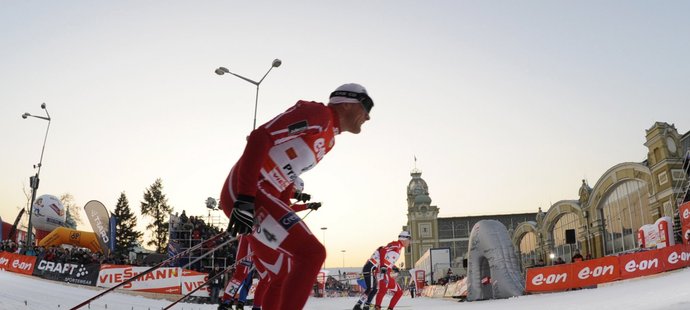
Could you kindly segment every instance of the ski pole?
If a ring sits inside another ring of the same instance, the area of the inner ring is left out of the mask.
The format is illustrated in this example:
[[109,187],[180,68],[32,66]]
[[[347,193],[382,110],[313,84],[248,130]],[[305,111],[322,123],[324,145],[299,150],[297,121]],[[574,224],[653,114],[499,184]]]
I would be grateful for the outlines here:
[[[189,248],[171,257],[148,269],[124,281],[119,284],[107,289],[100,293],[69,309],[74,310],[78,309],[112,291],[120,287],[132,282],[141,277],[171,262],[176,260],[189,253],[201,247],[205,244],[209,242],[220,238],[227,234],[227,232],[222,232],[218,234],[207,240]],[[238,239],[235,237],[231,237],[231,239]]]

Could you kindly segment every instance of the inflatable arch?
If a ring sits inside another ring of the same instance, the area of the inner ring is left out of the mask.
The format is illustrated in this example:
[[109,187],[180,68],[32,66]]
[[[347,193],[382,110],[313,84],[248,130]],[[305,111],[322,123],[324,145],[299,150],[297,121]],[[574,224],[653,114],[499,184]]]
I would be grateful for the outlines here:
[[56,246],[66,244],[87,248],[94,253],[99,252],[103,252],[97,240],[96,234],[92,232],[87,232],[75,230],[64,227],[58,227],[48,234],[45,238],[41,239],[38,245],[44,247]]
[[510,237],[506,228],[501,222],[494,220],[483,220],[476,223],[472,229],[469,240],[469,249],[467,281],[467,301],[501,298],[507,298],[522,295],[525,289],[524,279],[520,272],[519,263]]

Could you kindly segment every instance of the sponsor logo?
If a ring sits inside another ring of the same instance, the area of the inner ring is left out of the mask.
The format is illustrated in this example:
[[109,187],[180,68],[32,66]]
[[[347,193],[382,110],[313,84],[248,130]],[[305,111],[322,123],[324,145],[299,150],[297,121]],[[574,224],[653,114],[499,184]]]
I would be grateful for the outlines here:
[[639,263],[634,260],[632,260],[625,264],[624,268],[627,272],[632,273],[637,271],[638,270],[642,271],[650,269],[658,268],[659,266],[659,262],[657,258],[653,259],[647,260],[643,260]]
[[322,159],[326,152],[325,151],[325,139],[323,138],[319,138],[314,141],[313,145],[313,149],[316,154],[318,162]]
[[63,216],[64,214],[64,210],[62,210],[55,204],[50,204],[50,208],[59,216]]
[[41,260],[37,267],[39,270],[57,273],[66,274],[72,275],[75,270],[79,267],[82,267],[82,269],[85,269],[82,264],[81,266],[76,264],[66,263],[62,264],[48,261]]
[[78,240],[80,237],[80,232],[76,231],[70,234],[70,239],[73,240]]
[[669,254],[667,261],[671,264],[676,264],[680,262],[686,262],[686,261],[690,260],[690,253],[687,252],[683,252],[679,253],[674,251]]
[[296,134],[306,130],[308,128],[308,124],[306,120],[301,121],[296,123],[294,123],[288,126],[288,130],[289,134]]
[[592,269],[588,267],[586,267],[582,269],[578,272],[578,278],[582,280],[583,280],[587,279],[591,277],[595,278],[607,275],[613,275],[614,269],[615,269],[613,265],[609,265],[605,266],[598,266]]
[[289,212],[280,219],[280,223],[282,227],[286,230],[289,230],[293,225],[301,220],[302,219],[293,212]]
[[12,267],[15,269],[25,271],[29,271],[33,270],[33,264],[29,263],[23,262],[19,259],[14,259],[12,262]]
[[0,257],[0,265],[6,265],[4,266],[8,265],[9,261],[10,260],[4,257]]
[[540,273],[534,276],[531,281],[533,285],[538,286],[545,284],[548,285],[559,283],[566,283],[567,281],[567,277],[568,277],[567,273],[555,274],[550,274],[546,276],[545,275]]
[[294,180],[297,176],[295,173],[293,168],[291,164],[287,164],[282,167],[282,168],[286,175],[290,180]]
[[683,219],[687,219],[690,218],[690,209],[685,209],[683,212]]
[[96,225],[98,232],[98,234],[104,243],[108,243],[110,239],[109,238],[107,230],[101,219],[96,211],[92,209],[91,215]]
[[288,157],[291,160],[295,160],[293,159],[297,158],[297,154],[294,148],[290,147],[292,148],[288,148],[285,152]]

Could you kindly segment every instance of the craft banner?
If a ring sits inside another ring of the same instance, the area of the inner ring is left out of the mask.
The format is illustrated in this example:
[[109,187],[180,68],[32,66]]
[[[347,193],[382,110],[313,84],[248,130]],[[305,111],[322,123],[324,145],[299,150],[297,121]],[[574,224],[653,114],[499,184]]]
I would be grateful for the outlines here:
[[100,264],[96,263],[92,264],[63,263],[47,261],[42,259],[37,262],[33,271],[33,275],[43,278],[52,280],[85,285],[96,286],[100,268]]

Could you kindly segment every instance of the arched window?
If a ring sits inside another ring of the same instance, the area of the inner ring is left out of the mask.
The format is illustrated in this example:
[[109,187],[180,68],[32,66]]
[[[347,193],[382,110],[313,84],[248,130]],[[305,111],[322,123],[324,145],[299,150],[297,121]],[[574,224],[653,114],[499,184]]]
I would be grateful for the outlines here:
[[531,267],[537,264],[539,259],[537,252],[538,243],[537,240],[537,235],[533,232],[528,232],[523,235],[520,241],[519,248],[520,255],[520,259],[523,271],[525,267],[526,268]]
[[[561,258],[566,262],[570,262],[574,251],[581,248],[581,242],[577,239],[580,224],[577,215],[574,213],[566,213],[559,218],[552,231],[554,244],[553,254],[555,255],[554,259]],[[574,231],[575,239],[575,244],[569,243],[568,244],[566,236],[569,230]]]
[[652,219],[646,210],[648,209],[648,191],[647,184],[639,180],[630,180],[621,183],[612,190],[608,192],[607,197],[603,200],[598,209],[600,217],[603,218],[605,254],[608,255],[632,250],[638,247],[636,234],[641,225],[653,223]]

